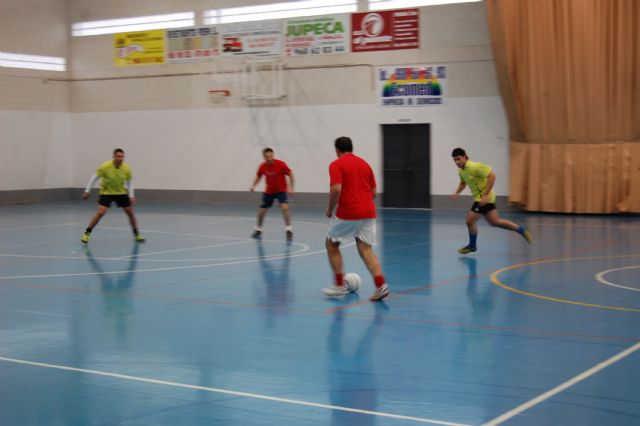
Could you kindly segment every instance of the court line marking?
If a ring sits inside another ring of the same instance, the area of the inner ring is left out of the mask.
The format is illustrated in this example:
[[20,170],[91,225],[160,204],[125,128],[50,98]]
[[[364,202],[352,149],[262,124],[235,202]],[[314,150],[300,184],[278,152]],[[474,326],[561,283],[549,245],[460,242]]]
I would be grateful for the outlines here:
[[[198,250],[204,248],[208,248],[255,242],[255,239],[244,239],[246,240],[203,246],[192,247],[170,250],[153,252],[149,252],[141,254],[113,257],[92,257],[96,260],[107,261],[115,261],[128,260],[132,258],[137,258],[141,262],[164,262],[185,262],[222,261],[239,260],[252,261],[257,258],[269,260],[273,258],[277,259],[283,256],[291,256],[304,253],[312,248],[305,244],[297,242],[289,242],[293,245],[296,245],[302,248],[292,253],[285,253],[273,254],[259,257],[253,256],[238,257],[216,258],[169,259],[142,259],[139,257],[143,256],[193,250]],[[0,253],[0,257],[7,257],[31,259],[51,259],[74,260],[83,260],[87,258],[87,255],[69,256],[35,255],[19,254],[8,254]],[[285,241],[273,240],[261,240],[264,242],[282,243]],[[83,249],[88,249],[88,246],[83,246]]]
[[[242,260],[255,259],[256,256],[218,258],[202,258],[180,259],[140,259],[140,257],[153,255],[187,251],[218,247],[241,244],[256,243],[256,240],[252,239],[248,239],[241,241],[237,241],[204,246],[192,247],[152,252],[146,252],[142,254],[123,256],[111,258],[105,258],[105,260],[122,260],[126,259],[137,258],[141,261],[146,262],[191,262],[214,261]],[[305,244],[297,242],[287,242],[287,244],[296,245],[302,248],[288,255],[295,255],[306,252],[312,248]],[[286,255],[288,253],[280,253],[257,257],[261,259],[268,259],[275,257]],[[272,242],[281,243],[285,241],[269,240],[264,240],[261,242]],[[83,257],[78,257],[82,259]]]
[[0,309],[0,310],[31,314],[36,315],[55,317],[66,318],[72,318],[72,316],[71,315],[59,314],[49,313],[36,311],[28,310],[16,309],[12,309],[6,308],[8,309]]
[[621,255],[617,256],[603,256],[581,257],[554,259],[547,259],[539,260],[512,265],[506,267],[493,272],[490,277],[492,283],[506,290],[527,296],[550,301],[587,307],[632,312],[640,312],[640,309],[629,308],[605,305],[582,302],[570,300],[551,297],[525,291],[508,286],[498,279],[498,275],[509,270],[517,269],[544,263],[562,262],[566,261],[583,260],[594,260],[620,258],[635,258],[640,257],[640,255]]
[[[573,337],[600,340],[609,340],[625,342],[637,342],[637,337],[591,335],[582,333],[561,332],[545,330],[472,324],[472,323],[453,322],[429,320],[423,320],[405,317],[384,316],[384,321],[392,321],[431,325],[441,327],[450,327],[473,331],[502,332],[514,333],[522,335],[529,334],[545,336]],[[137,298],[156,299],[197,304],[218,305],[251,308],[261,308],[284,312],[291,312],[311,314],[322,314],[333,313],[328,311],[300,308],[286,307],[279,305],[241,303],[222,300],[200,299],[175,296],[166,296],[134,292],[123,291],[106,294],[108,296],[117,297],[125,294]],[[19,288],[42,289],[78,293],[104,294],[104,291],[91,289],[63,287],[56,285],[19,284]],[[373,320],[375,316],[356,313],[345,313],[345,315],[362,320]]]
[[123,259],[138,258],[145,256],[150,256],[160,254],[174,253],[181,252],[196,250],[234,245],[245,244],[253,241],[246,239],[245,240],[228,242],[213,244],[202,246],[189,247],[177,249],[166,250],[151,252],[147,252],[134,255],[122,256],[111,258],[117,260]]
[[[400,296],[438,287],[457,282],[472,276],[467,274],[463,276],[434,283],[425,285],[415,288],[399,292],[392,292],[386,299],[387,301],[395,296]],[[555,259],[568,254],[575,254],[580,252],[589,251],[598,248],[609,246],[616,243],[618,241],[614,240],[586,247],[576,250],[542,258],[535,261],[544,261],[550,259]],[[326,310],[325,313],[329,314],[346,309],[363,305],[370,303],[379,303],[366,300],[348,304]],[[475,273],[476,278],[491,273],[489,272]]]
[[270,401],[340,411],[363,414],[374,416],[413,421],[420,423],[425,423],[449,426],[471,426],[464,424],[426,418],[416,417],[376,411],[365,410],[347,407],[279,397],[212,387],[208,387],[141,377],[103,371],[72,367],[61,365],[44,363],[18,359],[5,357],[0,357],[0,361],[31,366],[61,370],[108,377],[125,380],[196,390]]
[[32,229],[47,228],[51,227],[68,226],[74,225],[75,227],[75,224],[71,223],[61,223],[57,224],[37,225],[19,227],[13,228],[0,228],[0,232],[10,231],[14,231]]
[[[30,275],[6,276],[0,276],[0,280],[5,279],[49,278],[54,278],[78,276],[105,275],[120,274],[127,273],[158,272],[191,269],[198,269],[219,266],[224,266],[240,264],[260,262],[267,258],[256,257],[234,262],[228,262],[198,265],[181,266],[161,268],[143,269],[138,269],[115,271],[92,272],[59,274]],[[326,253],[325,248],[317,251],[298,253],[300,254],[289,254],[276,255],[266,260],[274,260],[313,255],[322,253]],[[355,241],[344,246],[347,247],[355,245]]]
[[640,341],[634,345],[613,356],[576,376],[553,388],[548,391],[543,393],[519,406],[483,424],[483,426],[496,426],[537,405],[576,384],[592,376],[602,370],[639,350],[640,350]]
[[610,269],[608,270],[602,271],[595,275],[595,279],[601,283],[605,285],[611,286],[628,290],[640,292],[640,289],[621,285],[612,283],[603,278],[603,276],[611,272],[629,269],[636,269],[640,268],[640,265],[636,265],[634,266],[622,267]]

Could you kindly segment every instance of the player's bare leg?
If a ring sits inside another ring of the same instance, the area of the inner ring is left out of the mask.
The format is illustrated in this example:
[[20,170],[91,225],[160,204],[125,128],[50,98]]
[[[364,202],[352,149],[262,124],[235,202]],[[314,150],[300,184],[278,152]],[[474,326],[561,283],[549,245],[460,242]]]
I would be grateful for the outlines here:
[[253,238],[260,238],[261,236],[262,231],[262,227],[267,210],[268,209],[260,207],[259,210],[257,217],[256,228],[254,232],[252,235]]
[[286,237],[288,241],[292,241],[293,235],[291,224],[290,211],[288,203],[281,203],[280,206],[282,210],[285,224],[286,228]]
[[260,208],[258,213],[257,220],[257,227],[262,228],[264,220],[267,210],[266,208]]
[[132,229],[134,234],[135,240],[139,242],[143,242],[146,240],[138,233],[137,220],[133,210],[133,206],[129,205],[131,206],[125,207],[123,209],[127,215]]
[[508,230],[516,232],[523,236],[530,245],[532,241],[532,235],[528,228],[523,225],[519,225],[513,222],[506,219],[501,218],[496,210],[492,210],[486,214],[486,220],[493,226]]
[[287,202],[282,204],[280,204],[280,206],[282,210],[285,224],[287,227],[291,226],[290,210]]
[[108,207],[101,205],[100,204],[96,213],[95,213],[90,222],[88,228],[92,230],[97,225],[107,212],[108,211]]
[[330,265],[335,277],[335,281],[333,286],[323,289],[323,292],[330,297],[341,297],[351,292],[343,280],[344,276],[343,267],[343,259],[339,247],[340,243],[332,241],[331,239],[327,238],[325,244]]
[[123,208],[124,212],[128,215],[129,222],[133,230],[137,230],[137,222],[132,206],[128,206]]
[[327,238],[325,244],[330,265],[334,274],[343,274],[343,260],[339,246],[340,246],[340,242],[333,242],[331,239]]
[[376,289],[374,293],[369,300],[374,301],[379,301],[388,296],[390,292],[384,278],[379,260],[371,245],[364,242],[357,238],[356,239],[356,243],[359,254],[371,274],[373,278]]
[[468,211],[466,219],[466,223],[470,235],[478,235],[477,222],[481,216],[481,214],[473,212],[474,211]]
[[356,243],[359,254],[371,274],[372,278],[382,274],[382,269],[378,258],[374,252],[372,246],[356,238]]
[[85,244],[89,242],[91,232],[100,221],[102,217],[107,213],[108,207],[99,204],[98,209],[92,218],[86,230],[81,237],[81,241]]
[[485,215],[486,220],[493,226],[513,231],[517,231],[519,227],[518,225],[506,219],[501,218],[497,210],[492,210]]
[[478,233],[477,222],[481,216],[481,214],[472,211],[468,211],[466,218],[466,224],[468,229],[469,239],[469,244],[466,246],[459,249],[458,252],[461,254],[466,254],[474,252],[477,250],[476,241]]

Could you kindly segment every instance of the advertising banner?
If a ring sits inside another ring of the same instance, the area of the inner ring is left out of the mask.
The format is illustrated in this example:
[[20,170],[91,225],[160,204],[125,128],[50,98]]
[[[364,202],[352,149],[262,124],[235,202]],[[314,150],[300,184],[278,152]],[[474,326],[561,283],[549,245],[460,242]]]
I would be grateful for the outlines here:
[[186,62],[208,60],[218,56],[221,54],[219,29],[215,26],[208,26],[204,27],[193,27],[187,28],[166,30],[167,62],[169,63]]
[[114,34],[113,38],[114,46],[114,66],[133,66],[140,65],[161,64],[165,63],[165,30],[152,30],[148,31],[144,31]]
[[349,31],[350,15],[335,15],[327,16],[291,19],[286,21],[285,52],[286,56],[297,56],[345,53],[348,51],[349,39]]
[[282,26],[280,21],[263,21],[261,22],[251,22],[232,24],[225,24],[222,28],[223,33],[222,38],[222,54],[226,56],[241,56],[245,55],[266,56],[281,56],[283,44]]
[[419,47],[419,9],[404,9],[396,10],[358,13],[351,14],[351,49],[353,53],[362,52],[404,49],[414,49]]
[[376,87],[380,106],[385,107],[393,106],[408,107],[438,105],[444,104],[444,98],[447,92],[447,70],[445,65],[416,65],[406,66],[398,66],[376,67]]

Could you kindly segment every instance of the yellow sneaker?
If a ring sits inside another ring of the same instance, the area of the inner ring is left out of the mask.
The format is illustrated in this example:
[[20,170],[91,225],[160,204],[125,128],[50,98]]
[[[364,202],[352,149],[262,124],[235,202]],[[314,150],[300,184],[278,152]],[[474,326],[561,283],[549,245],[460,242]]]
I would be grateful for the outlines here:
[[528,227],[527,226],[523,226],[524,229],[522,234],[520,234],[524,237],[528,244],[532,244],[532,234]]
[[472,247],[468,245],[459,249],[458,248],[458,253],[463,254],[468,254],[477,251],[477,247]]

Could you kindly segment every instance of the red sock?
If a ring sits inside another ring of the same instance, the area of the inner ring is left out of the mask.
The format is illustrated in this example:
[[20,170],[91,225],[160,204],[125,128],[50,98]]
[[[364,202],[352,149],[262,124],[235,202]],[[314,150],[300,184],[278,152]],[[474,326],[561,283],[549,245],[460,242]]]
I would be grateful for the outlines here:
[[374,279],[375,286],[379,288],[380,287],[386,282],[384,276],[382,275],[377,275],[379,276],[375,276]]
[[335,282],[336,286],[343,286],[344,284],[343,277],[344,279],[344,274],[335,274]]

